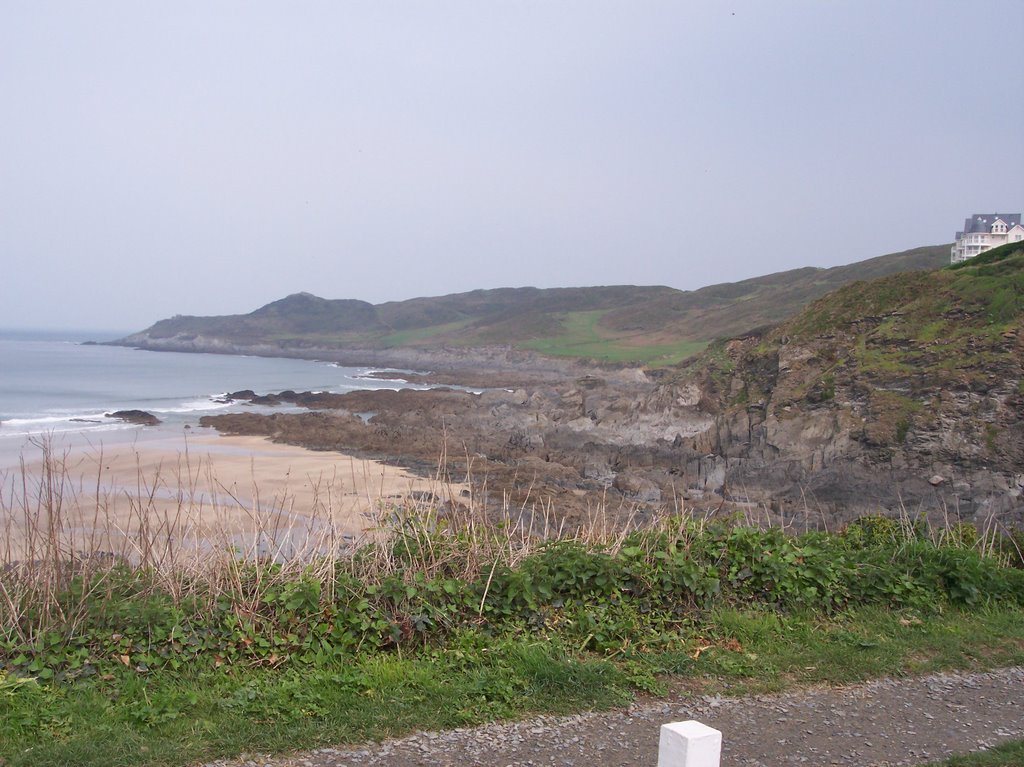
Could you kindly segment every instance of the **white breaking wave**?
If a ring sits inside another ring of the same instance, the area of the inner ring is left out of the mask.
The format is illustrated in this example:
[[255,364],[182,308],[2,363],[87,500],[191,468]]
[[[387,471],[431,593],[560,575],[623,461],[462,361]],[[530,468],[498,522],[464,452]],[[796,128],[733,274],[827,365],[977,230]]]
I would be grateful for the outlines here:
[[[156,413],[188,413],[219,410],[231,407],[233,403],[229,401],[227,402],[219,402],[212,398],[193,400],[184,402],[174,407],[155,407],[151,409]],[[217,395],[218,398],[227,395]]]
[[58,432],[89,430],[115,430],[139,427],[118,420],[105,417],[105,412],[93,413],[55,415],[26,418],[12,418],[3,420],[0,424],[0,436],[28,436]]

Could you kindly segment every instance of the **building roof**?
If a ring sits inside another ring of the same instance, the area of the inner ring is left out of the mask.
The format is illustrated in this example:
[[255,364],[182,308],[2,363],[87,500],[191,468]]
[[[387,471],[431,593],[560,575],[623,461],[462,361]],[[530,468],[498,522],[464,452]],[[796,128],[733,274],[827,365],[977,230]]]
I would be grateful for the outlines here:
[[991,232],[991,227],[996,219],[1000,219],[1007,224],[1008,228],[1021,224],[1021,214],[982,213],[973,215],[966,220],[962,234],[983,233],[987,233]]

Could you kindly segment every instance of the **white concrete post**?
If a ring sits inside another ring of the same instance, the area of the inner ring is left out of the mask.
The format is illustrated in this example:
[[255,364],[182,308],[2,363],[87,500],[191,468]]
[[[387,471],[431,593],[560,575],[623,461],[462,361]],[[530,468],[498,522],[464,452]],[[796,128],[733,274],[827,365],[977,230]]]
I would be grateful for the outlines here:
[[691,720],[666,724],[661,727],[660,734],[658,767],[720,767],[720,759],[722,740],[722,733],[697,721]]

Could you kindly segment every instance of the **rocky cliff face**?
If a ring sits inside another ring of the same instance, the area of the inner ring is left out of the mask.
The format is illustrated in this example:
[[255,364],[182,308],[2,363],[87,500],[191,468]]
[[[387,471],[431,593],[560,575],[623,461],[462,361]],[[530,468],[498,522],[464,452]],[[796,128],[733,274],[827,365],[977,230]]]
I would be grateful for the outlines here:
[[917,392],[929,408],[894,399],[889,387],[868,385],[860,375],[832,372],[833,380],[823,384],[822,358],[801,341],[790,340],[766,351],[764,338],[730,341],[718,359],[728,370],[708,367],[695,376],[657,385],[638,371],[588,375],[552,382],[543,377],[477,393],[454,390],[359,391],[341,395],[284,393],[271,399],[240,391],[235,397],[270,404],[276,401],[298,404],[315,412],[277,415],[239,414],[204,418],[203,423],[227,432],[264,435],[313,448],[365,453],[435,474],[440,469],[461,481],[469,475],[493,508],[544,509],[570,524],[603,507],[623,516],[661,513],[668,508],[686,507],[697,512],[744,513],[759,521],[814,527],[837,525],[864,514],[924,512],[936,520],[958,518],[985,524],[990,516],[1004,524],[1024,521],[1020,499],[1021,402],[1012,378],[984,391],[958,390],[933,396],[925,388]]
[[[881,510],[983,521],[991,518],[1004,522],[1024,520],[1024,335],[1021,331],[1024,289],[1020,252],[1013,257],[960,270],[904,275],[842,289],[775,331],[717,345],[697,366],[656,394],[657,399],[699,403],[678,414],[688,458],[684,478],[691,489],[761,506],[789,519],[811,512],[834,522]],[[714,414],[708,429],[686,438],[698,413]]]

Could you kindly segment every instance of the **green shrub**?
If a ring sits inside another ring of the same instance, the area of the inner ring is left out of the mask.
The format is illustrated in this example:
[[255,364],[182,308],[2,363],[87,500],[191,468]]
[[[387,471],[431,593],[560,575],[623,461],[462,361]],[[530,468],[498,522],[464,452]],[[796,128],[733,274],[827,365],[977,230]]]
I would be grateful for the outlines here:
[[996,547],[999,556],[1004,558],[1008,563],[1010,567],[1019,568],[1024,568],[1024,529],[1014,529],[998,537]]
[[[939,611],[946,603],[972,608],[994,601],[1024,604],[1023,534],[1017,531],[991,547],[978,547],[975,528],[960,524],[936,536],[935,544],[923,523],[872,516],[853,521],[841,534],[815,533],[792,537],[777,529],[761,529],[730,524],[686,522],[629,534],[617,550],[561,540],[543,545],[517,563],[483,562],[471,568],[468,542],[443,530],[417,531],[397,569],[370,579],[353,562],[316,576],[312,570],[285,576],[275,567],[240,564],[234,578],[215,596],[175,597],[142,571],[110,571],[71,581],[61,599],[78,610],[73,621],[41,631],[8,634],[0,643],[0,669],[16,676],[65,683],[125,666],[142,675],[158,668],[197,664],[211,667],[304,665],[325,657],[376,654],[404,648],[426,651],[479,635],[494,639],[534,634],[582,649],[627,658],[645,648],[670,647],[702,624],[712,610],[725,607],[832,613],[852,604]],[[443,563],[427,572],[423,564],[429,551],[443,551]]]

